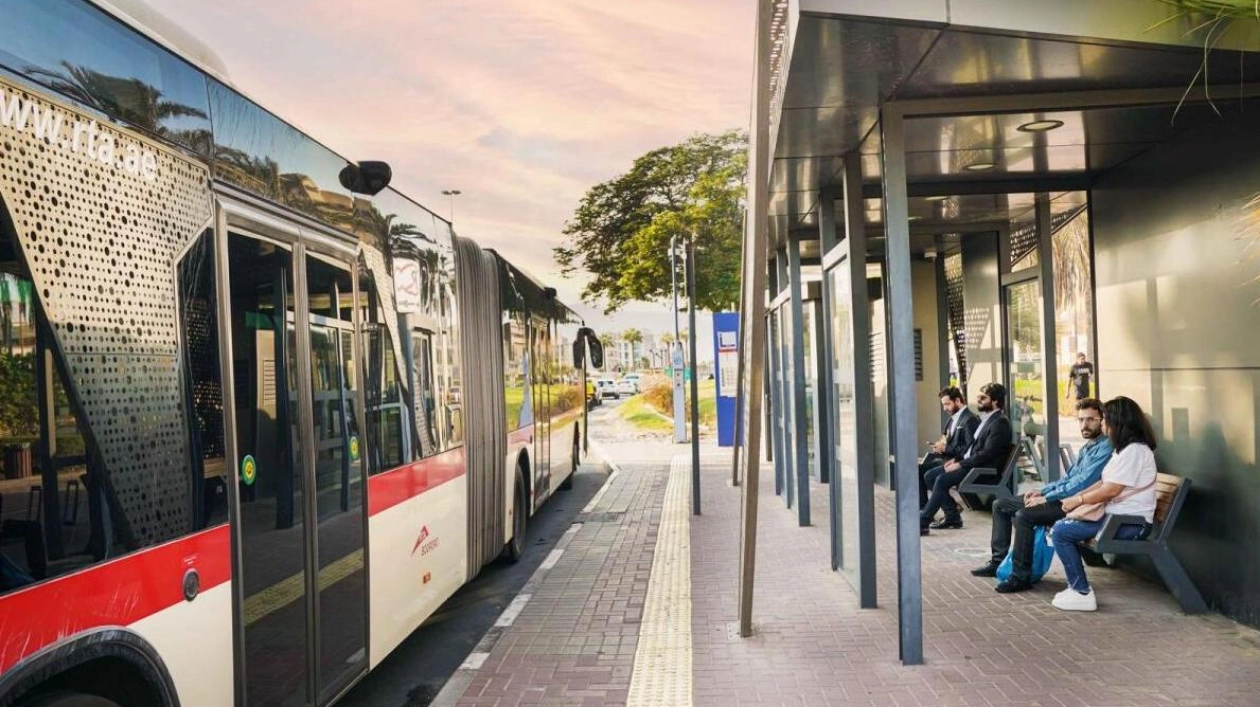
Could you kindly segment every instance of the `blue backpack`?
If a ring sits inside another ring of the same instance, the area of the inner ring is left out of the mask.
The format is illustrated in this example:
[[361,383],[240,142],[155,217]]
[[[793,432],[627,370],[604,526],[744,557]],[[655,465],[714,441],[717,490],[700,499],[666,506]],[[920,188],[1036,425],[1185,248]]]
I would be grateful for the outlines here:
[[[1036,526],[1034,530],[1033,543],[1033,555],[1030,582],[1038,582],[1049,570],[1055,555],[1053,547],[1047,543],[1047,534],[1048,528],[1044,526]],[[1008,580],[1012,572],[1012,551],[1008,551],[1006,556],[996,571],[996,578],[998,582]]]

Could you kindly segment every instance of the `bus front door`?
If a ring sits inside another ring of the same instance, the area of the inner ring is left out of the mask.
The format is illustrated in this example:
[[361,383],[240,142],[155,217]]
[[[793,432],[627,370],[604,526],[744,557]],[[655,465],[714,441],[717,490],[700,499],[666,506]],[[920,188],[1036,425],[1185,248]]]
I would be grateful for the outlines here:
[[238,460],[237,517],[240,652],[238,662],[243,701],[249,707],[283,707],[327,704],[366,668],[367,594],[364,547],[366,525],[355,332],[353,322],[355,289],[349,268],[303,251],[303,246],[230,231],[227,241],[236,452]]

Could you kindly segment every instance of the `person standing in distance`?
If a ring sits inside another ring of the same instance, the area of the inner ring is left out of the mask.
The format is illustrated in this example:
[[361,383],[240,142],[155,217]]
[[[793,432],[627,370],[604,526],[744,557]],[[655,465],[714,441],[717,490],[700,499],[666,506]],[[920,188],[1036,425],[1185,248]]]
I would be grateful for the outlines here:
[[1072,366],[1069,377],[1071,384],[1065,398],[1069,399],[1074,392],[1076,402],[1090,397],[1090,385],[1094,370],[1093,364],[1089,362],[1085,353],[1080,351],[1077,356],[1076,363]]

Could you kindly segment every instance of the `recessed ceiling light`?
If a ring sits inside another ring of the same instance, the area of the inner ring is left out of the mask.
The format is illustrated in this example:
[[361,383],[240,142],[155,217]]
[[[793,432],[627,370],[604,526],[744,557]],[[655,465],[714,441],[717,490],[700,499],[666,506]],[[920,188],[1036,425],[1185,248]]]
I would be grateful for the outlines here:
[[996,167],[996,163],[990,162],[977,162],[963,167],[964,170],[969,171],[984,171],[992,169]]
[[1036,120],[1018,126],[1017,130],[1025,132],[1044,132],[1062,127],[1064,125],[1063,121],[1055,120]]
[[917,221],[922,219],[922,217],[918,215],[909,215],[908,217],[908,221]]
[[932,202],[938,202],[947,200],[949,197],[945,195],[936,195],[932,196],[925,197],[925,201]]

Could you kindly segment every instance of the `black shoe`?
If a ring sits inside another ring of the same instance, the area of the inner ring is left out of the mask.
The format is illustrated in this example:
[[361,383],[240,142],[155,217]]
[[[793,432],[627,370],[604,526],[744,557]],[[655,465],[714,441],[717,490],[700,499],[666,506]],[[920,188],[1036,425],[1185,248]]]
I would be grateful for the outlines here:
[[1029,582],[1022,580],[1013,578],[1009,578],[1001,582],[996,585],[995,591],[999,593],[1014,593],[1026,591],[1032,589],[1033,585]]
[[1001,563],[997,561],[990,560],[989,562],[982,566],[974,568],[970,572],[973,576],[980,577],[996,577],[997,570]]
[[921,526],[920,531],[920,535],[922,536],[926,536],[930,535],[930,531],[928,527]]
[[932,529],[959,529],[963,528],[963,521],[960,519],[950,519],[946,518],[946,519],[933,523],[928,526]]

